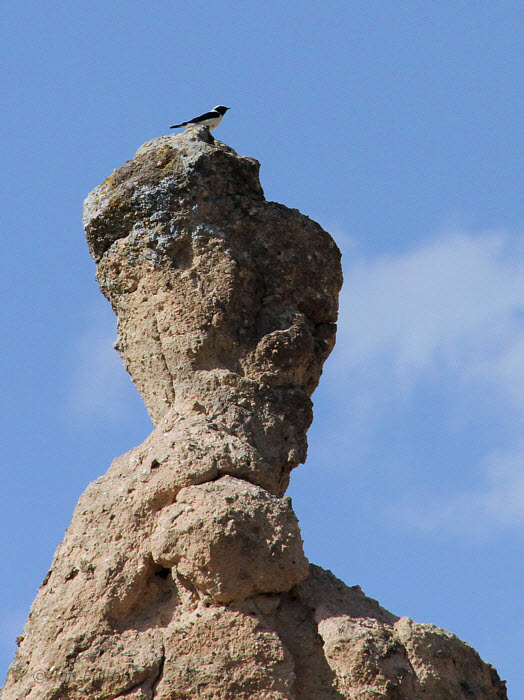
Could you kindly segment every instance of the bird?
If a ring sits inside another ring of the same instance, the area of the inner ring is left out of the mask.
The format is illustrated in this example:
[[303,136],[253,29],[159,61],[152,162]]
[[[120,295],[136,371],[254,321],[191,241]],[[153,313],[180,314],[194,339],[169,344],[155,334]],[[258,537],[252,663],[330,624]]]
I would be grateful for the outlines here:
[[210,111],[192,119],[172,126],[169,128],[174,128],[198,126],[207,126],[211,130],[217,127],[221,121],[223,116],[230,108],[219,104]]

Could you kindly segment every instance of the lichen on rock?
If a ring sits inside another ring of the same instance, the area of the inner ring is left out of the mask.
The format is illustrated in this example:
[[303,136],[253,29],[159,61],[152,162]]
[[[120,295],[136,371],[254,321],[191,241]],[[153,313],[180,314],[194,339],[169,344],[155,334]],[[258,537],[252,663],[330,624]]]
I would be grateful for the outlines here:
[[290,499],[284,497],[291,470],[306,459],[306,433],[312,419],[311,397],[335,340],[338,294],[342,281],[339,250],[327,232],[300,212],[266,200],[258,179],[259,163],[212,139],[205,128],[151,140],[89,195],[84,205],[84,224],[99,283],[119,319],[116,346],[151,415],[155,428],[145,442],[119,458],[84,492],[34,603],[3,691],[2,700],[149,700],[188,699],[320,700],[353,699],[506,698],[504,684],[472,648],[445,630],[399,618],[321,569],[308,564]]

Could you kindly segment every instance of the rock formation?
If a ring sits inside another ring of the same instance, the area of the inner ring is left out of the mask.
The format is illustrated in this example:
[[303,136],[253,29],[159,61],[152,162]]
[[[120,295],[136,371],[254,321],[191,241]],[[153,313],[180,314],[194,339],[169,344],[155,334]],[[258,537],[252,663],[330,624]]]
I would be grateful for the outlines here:
[[291,470],[306,459],[306,432],[312,419],[311,395],[334,343],[338,293],[341,283],[340,253],[323,228],[295,210],[265,200],[258,178],[258,163],[213,140],[206,128],[150,141],[87,197],[84,219],[90,250],[97,264],[97,278],[118,317],[117,348],[149,411],[156,428],[144,443],[119,458],[84,493],[31,610],[2,695],[3,700],[125,700],[177,699],[334,700],[339,699],[506,698],[504,684],[471,647],[443,630],[392,615],[360,591],[306,561],[296,518],[285,492]]

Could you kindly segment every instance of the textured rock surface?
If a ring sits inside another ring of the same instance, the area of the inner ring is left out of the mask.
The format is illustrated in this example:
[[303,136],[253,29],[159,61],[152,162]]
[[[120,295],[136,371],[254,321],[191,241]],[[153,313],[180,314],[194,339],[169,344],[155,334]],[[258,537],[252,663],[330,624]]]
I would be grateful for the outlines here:
[[232,477],[227,476],[209,483],[187,487],[180,491],[174,504],[163,509],[157,522],[152,538],[152,554],[155,561],[166,567],[176,567],[179,574],[189,581],[201,592],[216,601],[229,602],[262,593],[287,590],[308,575],[308,563],[303,554],[298,522],[291,508],[290,500],[277,498],[263,489]]
[[339,252],[329,235],[301,213],[264,200],[255,160],[241,157],[203,130],[154,139],[89,195],[85,205],[85,226],[100,285],[118,316],[117,347],[150,412],[155,428],[145,442],[114,461],[107,473],[90,485],[79,501],[70,526],[35,601],[2,695],[3,700],[217,699],[302,700],[369,699],[506,698],[504,685],[471,647],[443,630],[392,615],[355,587],[351,588],[305,560],[297,522],[285,493],[290,471],[306,457],[306,432],[312,417],[310,397],[334,342],[338,292],[341,282]]
[[338,290],[341,284],[340,253],[330,236],[315,223],[295,210],[265,200],[258,179],[258,162],[239,156],[227,146],[206,143],[204,132],[200,138],[188,135],[161,137],[139,149],[134,160],[123,165],[89,196],[84,207],[84,220],[91,252],[98,264],[97,279],[118,317],[118,349],[156,425],[172,409],[184,414],[194,406],[210,423],[221,423],[235,437],[242,454],[234,454],[229,472],[281,495],[287,486],[289,471],[305,458],[305,434],[312,418],[310,395],[318,383],[323,363],[334,345]]

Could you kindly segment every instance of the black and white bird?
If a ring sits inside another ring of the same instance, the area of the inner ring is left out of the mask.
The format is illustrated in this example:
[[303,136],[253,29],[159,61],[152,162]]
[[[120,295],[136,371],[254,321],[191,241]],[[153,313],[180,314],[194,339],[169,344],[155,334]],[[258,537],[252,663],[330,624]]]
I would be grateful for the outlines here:
[[221,121],[223,116],[226,112],[230,108],[222,105],[218,105],[208,112],[194,118],[194,119],[171,126],[170,128],[175,128],[197,126],[207,126],[211,130],[217,127]]

